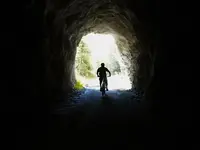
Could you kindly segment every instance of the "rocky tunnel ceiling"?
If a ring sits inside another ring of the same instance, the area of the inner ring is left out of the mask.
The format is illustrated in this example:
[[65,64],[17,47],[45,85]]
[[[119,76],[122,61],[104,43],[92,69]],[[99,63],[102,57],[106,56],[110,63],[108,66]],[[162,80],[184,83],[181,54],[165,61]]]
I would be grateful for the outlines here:
[[[28,141],[26,145],[21,142],[17,144],[19,148],[32,144],[28,139],[39,137],[34,143],[41,144],[41,137],[45,138],[43,130],[47,127],[47,123],[52,123],[49,118],[55,119],[53,115],[47,116],[47,106],[52,102],[61,101],[62,93],[67,93],[65,87],[70,81],[70,73],[73,69],[73,66],[69,64],[74,62],[75,51],[76,45],[82,36],[93,29],[85,26],[92,20],[88,15],[93,16],[98,11],[108,11],[108,9],[101,9],[100,5],[107,7],[106,3],[111,3],[102,0],[96,1],[85,1],[80,4],[80,0],[73,1],[65,0],[48,0],[42,1],[31,0],[24,2],[15,1],[11,6],[11,1],[4,1],[2,6],[7,9],[2,16],[3,33],[2,58],[2,91],[1,109],[3,118],[4,127],[8,127],[5,131],[5,136],[10,135],[7,131],[17,137],[17,141]],[[161,134],[163,138],[174,135],[169,145],[169,140],[160,140],[164,145],[168,144],[171,148],[176,143],[176,139],[183,139],[190,147],[196,144],[193,139],[189,140],[187,137],[191,138],[192,132],[196,130],[192,125],[192,115],[193,95],[195,88],[191,84],[191,79],[195,79],[193,72],[194,65],[190,62],[196,61],[195,57],[188,57],[196,55],[192,52],[197,49],[191,49],[194,39],[190,32],[194,33],[194,25],[193,20],[195,13],[189,9],[195,10],[194,4],[187,2],[166,1],[150,0],[129,0],[133,4],[127,3],[128,0],[124,0],[118,1],[113,1],[120,15],[124,13],[127,19],[133,26],[135,32],[126,37],[137,35],[141,48],[138,63],[140,67],[139,72],[140,78],[148,77],[150,73],[153,77],[147,91],[146,101],[149,101],[152,107],[150,108],[154,115],[143,123],[153,122],[153,131],[146,137],[148,145],[150,140],[155,141],[151,133],[155,133],[154,129],[157,128],[159,139]],[[104,22],[107,26],[103,25],[105,31],[118,35],[118,38],[125,41],[124,36],[126,32],[122,33],[113,26],[107,24],[112,21]],[[130,17],[123,12],[125,3],[129,10]],[[186,131],[178,136],[176,131],[182,131]],[[12,115],[5,116],[10,111]],[[91,8],[95,9],[89,14]],[[121,25],[118,20],[116,25]],[[148,70],[153,71],[147,74]],[[16,133],[21,133],[18,137]],[[155,149],[155,144],[151,144]],[[27,2],[30,7],[27,8]],[[50,127],[54,127],[53,123]],[[35,147],[40,145],[32,145]],[[163,129],[164,132],[159,132]]]
[[[134,73],[138,72],[138,60],[141,50],[139,42],[136,37],[135,26],[137,27],[139,23],[136,17],[133,12],[126,8],[126,4],[127,5],[126,1],[116,0],[73,0],[69,2],[63,0],[57,1],[47,1],[46,17],[47,25],[49,20],[52,25],[49,29],[51,37],[49,42],[51,46],[50,51],[53,52],[54,57],[54,61],[62,60],[62,62],[56,62],[62,64],[63,64],[64,70],[63,74],[66,74],[62,77],[57,74],[58,76],[54,78],[56,82],[55,78],[59,78],[63,79],[64,87],[73,86],[75,80],[74,73],[74,64],[76,52],[76,47],[80,41],[82,37],[92,32],[101,34],[112,34],[114,37],[118,46],[125,64],[129,73],[130,78],[133,84],[135,82],[138,75]],[[57,67],[54,71],[51,70],[50,72],[56,72]]]
[[[120,8],[118,5],[111,1],[107,0],[100,1],[94,0],[83,1],[79,0],[80,1],[73,1],[72,4],[67,7],[63,14],[66,19],[69,17],[74,17],[72,16],[77,15],[76,20],[70,25],[69,26],[67,21],[66,26],[66,30],[73,40],[73,38],[80,40],[80,38],[90,32],[103,33],[107,33],[119,36],[118,40],[125,40],[129,39],[129,41],[133,41],[134,33],[133,26],[132,21],[133,23],[133,15],[131,12],[124,8]],[[123,36],[126,35],[126,37]]]

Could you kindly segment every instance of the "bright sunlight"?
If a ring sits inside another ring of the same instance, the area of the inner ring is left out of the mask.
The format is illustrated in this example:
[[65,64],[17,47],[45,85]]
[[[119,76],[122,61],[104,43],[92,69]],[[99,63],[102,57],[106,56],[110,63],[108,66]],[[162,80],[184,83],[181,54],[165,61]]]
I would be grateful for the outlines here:
[[83,37],[77,48],[76,60],[75,65],[76,79],[83,84],[84,87],[95,89],[99,89],[99,80],[97,76],[96,77],[96,72],[102,62],[105,63],[105,67],[107,67],[111,72],[112,76],[108,78],[108,86],[109,90],[120,89],[130,89],[131,87],[131,83],[128,76],[126,67],[124,64],[117,45],[113,36],[109,34],[97,34],[91,33]]

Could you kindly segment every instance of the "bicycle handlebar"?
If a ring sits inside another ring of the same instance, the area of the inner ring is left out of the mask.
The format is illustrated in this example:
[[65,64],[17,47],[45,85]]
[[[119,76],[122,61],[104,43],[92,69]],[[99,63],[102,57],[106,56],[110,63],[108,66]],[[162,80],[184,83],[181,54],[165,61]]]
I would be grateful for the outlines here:
[[[106,77],[111,77],[111,75],[107,75]],[[96,77],[101,77],[99,75]]]

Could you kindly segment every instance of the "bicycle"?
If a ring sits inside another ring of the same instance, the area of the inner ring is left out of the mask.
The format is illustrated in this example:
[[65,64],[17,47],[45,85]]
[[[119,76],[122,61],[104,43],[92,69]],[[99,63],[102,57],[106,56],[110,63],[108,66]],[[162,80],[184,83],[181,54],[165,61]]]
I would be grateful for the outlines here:
[[[102,96],[106,96],[106,89],[105,91],[106,85],[105,78],[103,78],[101,85],[101,89],[100,87],[102,94]],[[108,77],[110,77],[109,75]]]

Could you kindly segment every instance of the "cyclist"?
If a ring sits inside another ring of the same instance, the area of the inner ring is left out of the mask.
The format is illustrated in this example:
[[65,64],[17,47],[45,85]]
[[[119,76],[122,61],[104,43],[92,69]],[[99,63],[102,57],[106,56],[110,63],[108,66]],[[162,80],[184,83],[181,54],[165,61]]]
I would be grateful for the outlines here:
[[101,68],[100,66],[97,70],[97,77],[99,77],[100,85],[100,92],[101,90],[101,84],[104,78],[105,78],[106,89],[108,92],[108,84],[106,71],[107,72],[109,73],[109,76],[111,76],[111,72],[106,68],[104,63],[101,63]]

